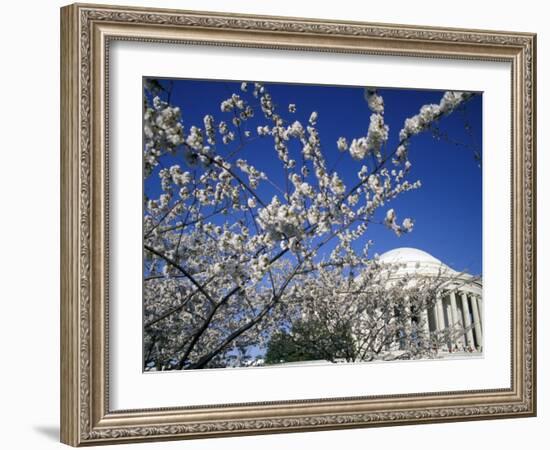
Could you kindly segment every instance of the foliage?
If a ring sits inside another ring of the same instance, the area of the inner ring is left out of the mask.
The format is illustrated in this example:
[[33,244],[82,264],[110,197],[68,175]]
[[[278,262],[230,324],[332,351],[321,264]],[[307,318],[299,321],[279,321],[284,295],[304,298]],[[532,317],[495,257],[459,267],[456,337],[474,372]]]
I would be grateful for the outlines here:
[[308,321],[298,320],[294,322],[290,331],[282,330],[275,332],[268,344],[265,359],[265,364],[275,364],[287,362],[323,360],[332,362],[345,361],[353,361],[353,355],[347,352],[354,348],[352,331],[347,324],[336,322],[329,329],[325,326],[330,322],[313,319]]

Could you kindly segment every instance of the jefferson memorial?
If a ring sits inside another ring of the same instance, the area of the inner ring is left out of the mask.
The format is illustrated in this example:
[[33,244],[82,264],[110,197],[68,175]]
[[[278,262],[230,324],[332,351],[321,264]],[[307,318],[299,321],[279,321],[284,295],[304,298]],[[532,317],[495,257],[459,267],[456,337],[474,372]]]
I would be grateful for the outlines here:
[[456,271],[426,252],[418,249],[404,247],[391,250],[379,256],[379,262],[386,264],[395,264],[398,268],[395,274],[396,277],[407,275],[411,276],[418,275],[430,277],[438,277],[443,280],[441,292],[437,293],[434,307],[422,312],[425,331],[431,333],[440,331],[457,329],[457,333],[449,333],[449,339],[438,351],[444,353],[462,352],[481,353],[483,349],[483,321],[482,280],[466,273]]

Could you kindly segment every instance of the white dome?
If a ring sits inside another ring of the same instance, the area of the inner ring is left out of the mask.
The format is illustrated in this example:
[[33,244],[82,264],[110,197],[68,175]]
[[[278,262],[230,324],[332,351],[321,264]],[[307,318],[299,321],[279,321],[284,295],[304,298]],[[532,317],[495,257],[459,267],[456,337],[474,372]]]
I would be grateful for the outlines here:
[[389,278],[398,278],[406,275],[450,278],[450,282],[462,291],[468,291],[480,294],[482,289],[481,282],[471,275],[463,272],[459,273],[450,267],[428,253],[418,249],[406,247],[402,247],[388,251],[379,256],[379,261],[384,264],[397,265],[397,269],[393,275]]
[[380,261],[386,263],[427,263],[439,265],[444,265],[441,261],[424,251],[418,249],[406,247],[394,249],[380,255]]

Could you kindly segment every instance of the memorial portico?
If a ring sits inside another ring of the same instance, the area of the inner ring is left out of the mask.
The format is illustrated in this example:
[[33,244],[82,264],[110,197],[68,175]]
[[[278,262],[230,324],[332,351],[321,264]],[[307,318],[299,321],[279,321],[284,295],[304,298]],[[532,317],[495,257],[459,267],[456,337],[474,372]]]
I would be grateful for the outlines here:
[[445,336],[444,341],[438,350],[442,352],[483,352],[483,308],[482,285],[481,279],[466,273],[456,271],[426,252],[412,248],[398,248],[385,253],[379,257],[382,263],[395,264],[399,266],[396,276],[409,275],[434,276],[444,280],[441,291],[437,292],[434,304],[419,314],[425,333],[431,336]]

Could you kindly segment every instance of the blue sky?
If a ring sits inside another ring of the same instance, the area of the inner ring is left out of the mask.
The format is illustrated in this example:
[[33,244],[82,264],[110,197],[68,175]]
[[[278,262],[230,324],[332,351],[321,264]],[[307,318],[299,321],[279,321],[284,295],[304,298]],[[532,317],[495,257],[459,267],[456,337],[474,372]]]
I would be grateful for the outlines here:
[[[482,271],[482,172],[474,152],[481,152],[482,134],[482,95],[476,95],[463,109],[443,118],[438,124],[440,129],[449,139],[436,140],[429,132],[412,137],[409,149],[409,158],[412,164],[409,181],[422,180],[421,189],[405,193],[379,211],[380,217],[390,207],[395,209],[400,220],[411,216],[415,221],[414,232],[398,237],[382,225],[372,225],[365,236],[374,241],[373,251],[380,254],[397,247],[414,247],[426,251],[456,269],[480,275]],[[337,163],[336,169],[348,187],[356,183],[357,173],[363,163],[353,160],[348,152],[342,157],[335,144],[340,135],[349,140],[366,135],[371,113],[364,99],[362,87],[325,86],[271,83],[265,82],[266,86],[281,112],[286,112],[288,103],[296,103],[296,114],[285,114],[285,118],[306,123],[312,111],[320,113],[317,125],[328,167]],[[212,114],[216,120],[230,120],[231,115],[220,111],[220,102],[234,93],[240,93],[240,81],[161,80],[163,87],[171,86],[171,103],[181,108],[184,127],[187,131],[192,124],[202,128],[204,114]],[[385,121],[390,127],[389,148],[394,148],[405,119],[417,113],[422,105],[429,103],[439,103],[443,91],[379,88],[378,93],[383,96],[385,105]],[[280,166],[274,163],[276,156],[271,138],[255,139],[239,156],[265,172],[273,179],[283,185],[283,174],[273,171]],[[145,194],[158,197],[158,177],[152,176],[145,184]],[[258,111],[253,119],[249,121],[249,129],[255,137],[257,125],[268,123]],[[261,187],[259,193],[269,200],[273,194],[268,187]],[[252,95],[242,94],[248,101]]]

